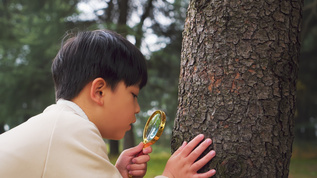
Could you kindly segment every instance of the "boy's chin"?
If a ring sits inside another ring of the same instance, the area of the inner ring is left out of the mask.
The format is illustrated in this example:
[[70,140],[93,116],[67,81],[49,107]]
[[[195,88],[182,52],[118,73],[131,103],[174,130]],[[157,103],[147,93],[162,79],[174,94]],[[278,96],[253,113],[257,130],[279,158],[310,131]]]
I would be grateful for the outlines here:
[[120,140],[124,138],[126,132],[122,133],[124,134],[120,134],[113,136],[112,138],[108,138],[106,139],[116,140]]
[[122,133],[115,135],[104,135],[106,136],[102,135],[102,136],[104,139],[113,140],[120,140],[124,138],[126,132],[123,133]]

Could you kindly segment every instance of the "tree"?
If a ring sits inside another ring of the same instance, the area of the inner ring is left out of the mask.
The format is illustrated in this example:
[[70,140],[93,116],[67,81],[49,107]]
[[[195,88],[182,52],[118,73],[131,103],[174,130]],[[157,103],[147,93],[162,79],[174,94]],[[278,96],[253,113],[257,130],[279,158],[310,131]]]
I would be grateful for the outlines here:
[[[118,4],[119,14],[118,21],[116,27],[116,31],[124,36],[127,34],[127,22],[129,10],[129,0],[123,0],[117,2]],[[131,127],[131,130],[126,133],[124,139],[124,149],[131,147],[135,145],[134,141],[133,132],[133,127]],[[119,155],[119,141],[115,140],[110,140],[110,154],[113,155]]]
[[172,137],[172,151],[176,150],[184,140],[189,140],[200,132],[213,139],[213,148],[218,152],[216,156],[202,171],[212,168],[217,170],[216,177],[288,177],[292,146],[294,135],[293,131],[294,123],[296,82],[298,71],[298,60],[300,48],[299,31],[300,33],[302,1],[280,1],[276,0],[264,1],[237,0],[231,1],[204,1],[192,0],[189,6],[183,34],[183,38],[179,87],[179,104]]
[[299,78],[297,84],[297,110],[295,118],[295,130],[296,142],[303,146],[302,142],[312,141],[315,142],[317,138],[316,132],[317,128],[315,126],[317,123],[317,110],[315,109],[317,106],[316,99],[317,101],[317,85],[316,81],[317,73],[317,62],[316,60],[317,52],[316,48],[317,44],[317,15],[316,11],[317,5],[317,0],[305,0],[304,4],[303,13],[303,29],[301,33],[302,39],[301,52],[300,61]]
[[[0,83],[2,87],[0,87],[0,128],[9,123],[11,128],[23,122],[30,117],[43,111],[46,106],[54,102],[54,94],[53,83],[51,79],[50,68],[51,61],[58,50],[65,31],[73,31],[91,29],[106,28],[116,31],[130,39],[134,38],[136,47],[149,51],[146,55],[149,68],[150,79],[147,86],[142,91],[139,100],[142,109],[138,119],[142,121],[134,125],[135,130],[143,127],[148,116],[147,110],[162,109],[166,112],[168,119],[167,126],[171,127],[176,111],[177,103],[177,87],[181,38],[181,33],[187,5],[185,0],[176,0],[172,2],[164,0],[160,1],[155,0],[131,1],[127,0],[123,1],[113,0],[101,3],[102,6],[95,7],[95,18],[80,18],[77,7],[78,3],[90,2],[85,0],[71,1],[33,0],[22,1],[18,0],[2,1],[0,5],[0,25],[4,28],[0,28]],[[145,38],[148,33],[156,34],[160,48],[156,48],[157,52],[153,52],[152,46],[145,43]],[[170,138],[170,134],[165,134],[167,143]],[[118,153],[118,143],[113,149]],[[131,137],[126,140],[134,142]],[[131,147],[131,143],[125,147]]]
[[1,27],[0,32],[0,94],[1,98],[0,103],[0,126],[8,124],[11,128],[25,121],[30,117],[43,111],[45,107],[54,102],[54,91],[53,82],[51,78],[50,69],[51,62],[59,48],[60,40],[67,28],[66,25],[67,17],[76,15],[76,5],[77,1],[69,0],[64,1],[62,0],[41,0],[27,1],[16,0],[12,1],[0,1],[0,21]]

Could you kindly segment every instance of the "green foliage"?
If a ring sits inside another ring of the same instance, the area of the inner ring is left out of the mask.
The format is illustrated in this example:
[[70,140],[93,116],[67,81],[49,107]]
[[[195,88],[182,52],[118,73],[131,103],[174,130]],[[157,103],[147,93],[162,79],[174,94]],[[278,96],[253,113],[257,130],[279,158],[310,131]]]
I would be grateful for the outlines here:
[[0,4],[0,23],[1,27],[0,32],[0,94],[1,98],[0,103],[0,123],[7,123],[11,128],[18,124],[22,123],[30,117],[39,113],[48,105],[54,102],[54,89],[50,71],[51,62],[58,50],[61,38],[66,31],[67,17],[76,14],[76,1],[70,0],[17,0],[13,1],[2,1]]
[[[159,143],[160,144],[164,143],[169,144],[170,134],[177,107],[177,89],[182,36],[181,35],[188,2],[179,0],[173,2],[165,1],[160,2],[152,1],[152,6],[145,0],[139,3],[130,2],[130,7],[126,9],[120,8],[118,4],[109,4],[115,1],[109,1],[107,7],[96,10],[104,12],[96,14],[96,19],[82,20],[77,17],[78,13],[77,4],[81,1],[77,0],[13,0],[0,2],[0,24],[2,28],[0,30],[0,94],[1,98],[0,103],[0,128],[4,124],[9,124],[11,128],[23,122],[32,116],[42,111],[48,105],[54,102],[54,90],[50,72],[50,68],[51,62],[60,46],[60,42],[65,32],[76,27],[76,29],[88,29],[107,28],[113,30],[120,30],[120,33],[132,36],[138,41],[144,40],[145,32],[151,29],[158,37],[161,48],[157,51],[150,53],[148,57],[149,81],[148,85],[142,92],[139,100],[143,113],[139,116],[141,121],[136,128],[142,129],[149,114],[145,114],[148,110],[159,109],[163,109],[167,115],[167,127]],[[136,13],[148,20],[150,20],[152,24],[145,26],[143,22],[126,24],[119,24],[119,19],[124,10],[128,11],[127,21],[133,21],[132,14]],[[169,23],[162,23],[161,18],[166,18]],[[144,44],[142,48],[151,47]]]

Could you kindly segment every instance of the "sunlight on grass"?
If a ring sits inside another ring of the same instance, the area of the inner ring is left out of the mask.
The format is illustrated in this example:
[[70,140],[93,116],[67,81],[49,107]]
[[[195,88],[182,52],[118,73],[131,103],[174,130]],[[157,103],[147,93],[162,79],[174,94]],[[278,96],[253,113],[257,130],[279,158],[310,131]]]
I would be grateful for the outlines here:
[[317,176],[317,145],[313,143],[295,140],[293,147],[293,152],[291,161],[290,165],[290,169],[289,178],[316,178]]
[[166,163],[170,156],[170,154],[166,152],[163,152],[159,153],[151,154],[151,159],[148,163],[148,168],[147,173],[144,178],[152,178],[154,177],[162,174],[165,167]]
[[289,178],[316,178],[317,176],[317,158],[294,158],[291,160],[290,169],[290,174]]

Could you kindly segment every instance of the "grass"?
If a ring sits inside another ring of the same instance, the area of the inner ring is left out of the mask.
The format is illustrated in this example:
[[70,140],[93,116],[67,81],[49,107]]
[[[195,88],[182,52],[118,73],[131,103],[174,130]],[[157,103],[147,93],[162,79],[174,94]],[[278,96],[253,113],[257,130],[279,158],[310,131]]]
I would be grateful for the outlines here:
[[317,176],[317,158],[292,158],[291,160],[289,178],[316,178]]
[[[316,178],[317,176],[317,146],[313,144],[311,144],[295,143],[293,147],[293,155],[291,160],[290,167],[289,178]],[[152,178],[158,175],[161,175],[164,169],[165,165],[167,161],[170,156],[170,152],[169,150],[158,147],[154,148],[153,149],[153,153],[151,153],[151,159],[148,163],[148,168],[147,173],[144,178]],[[112,163],[115,163],[116,158],[110,158]]]
[[[317,158],[292,158],[291,161],[290,167],[289,178],[316,178],[317,176]],[[163,171],[166,163],[170,155],[167,153],[161,152],[163,153],[157,153],[151,154],[151,159],[149,163],[148,164],[148,169],[145,178],[152,178],[158,175],[162,174]]]
[[[317,157],[315,158],[300,158],[296,157],[291,159],[289,178],[316,178],[317,176]],[[152,153],[151,155],[151,159],[148,163],[148,168],[147,173],[144,178],[152,178],[158,175],[161,175],[164,169],[166,163],[170,155],[168,152],[161,152],[159,153]],[[115,158],[113,158],[114,161],[111,162],[115,162]]]
[[166,152],[160,152],[162,153],[157,153],[151,154],[151,159],[148,163],[148,166],[147,173],[144,178],[154,178],[154,177],[162,174],[165,167],[165,165],[170,156],[170,154]]
[[317,176],[317,147],[316,143],[312,142],[306,142],[300,141],[295,139],[295,141],[293,147],[293,152],[291,161],[290,165],[290,169],[289,178],[316,178]]

